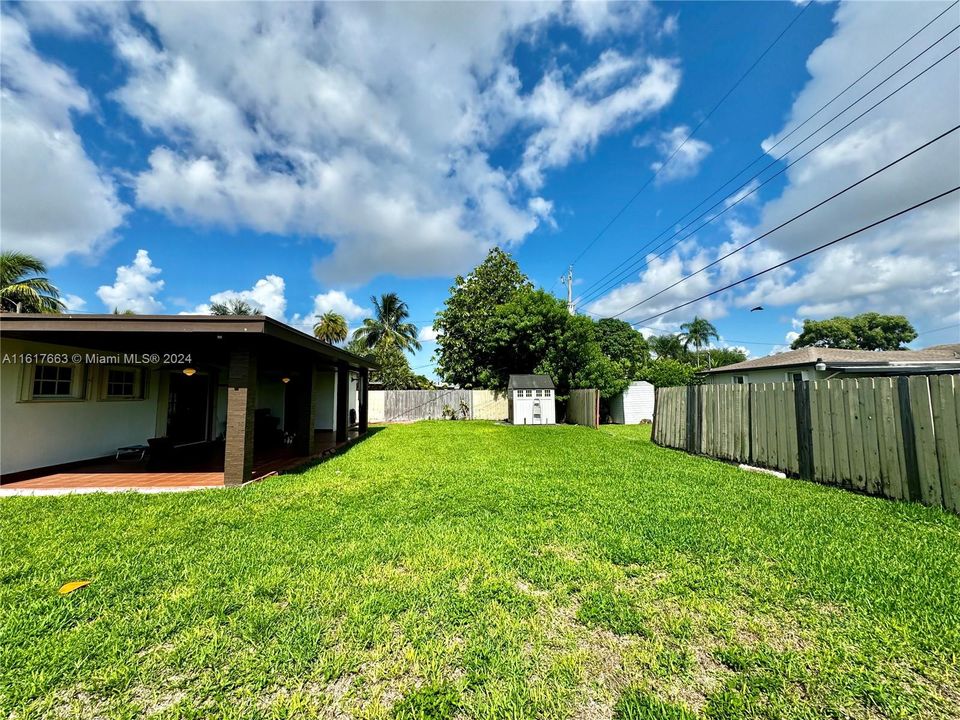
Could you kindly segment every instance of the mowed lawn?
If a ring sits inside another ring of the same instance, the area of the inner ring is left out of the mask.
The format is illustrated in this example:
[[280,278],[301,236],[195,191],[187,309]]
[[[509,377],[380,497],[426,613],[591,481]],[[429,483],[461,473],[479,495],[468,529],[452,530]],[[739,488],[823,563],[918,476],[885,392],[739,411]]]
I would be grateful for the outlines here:
[[[960,717],[960,519],[935,509],[874,499],[797,480],[767,477],[651,445],[648,428],[508,427],[491,423],[428,422],[385,428],[325,464],[246,488],[163,495],[103,495],[0,499],[0,712],[4,717],[363,718],[805,718]],[[56,593],[63,581],[91,578],[93,584],[66,597]]]

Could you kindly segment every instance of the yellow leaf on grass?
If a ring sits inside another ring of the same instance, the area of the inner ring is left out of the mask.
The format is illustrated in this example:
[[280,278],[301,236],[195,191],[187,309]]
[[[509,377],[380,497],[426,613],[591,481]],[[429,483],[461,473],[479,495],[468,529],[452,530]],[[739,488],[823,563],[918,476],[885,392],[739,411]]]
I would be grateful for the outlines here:
[[91,580],[81,580],[77,581],[72,581],[65,584],[59,589],[59,593],[62,595],[68,594],[76,590],[91,584]]

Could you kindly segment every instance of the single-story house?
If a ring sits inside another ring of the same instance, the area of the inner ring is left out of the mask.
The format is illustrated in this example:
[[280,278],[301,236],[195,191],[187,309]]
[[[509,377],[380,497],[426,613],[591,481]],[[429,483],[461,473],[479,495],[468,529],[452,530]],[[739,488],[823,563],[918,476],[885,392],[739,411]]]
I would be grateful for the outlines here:
[[775,354],[713,369],[702,371],[706,384],[736,384],[815,380],[836,377],[931,374],[960,372],[960,344],[945,344],[918,350],[886,351],[872,351],[809,347]]
[[609,412],[611,420],[614,424],[636,424],[653,421],[655,398],[655,388],[651,383],[644,381],[634,381],[621,393],[611,398],[609,405]]
[[555,424],[556,420],[555,405],[555,386],[551,378],[546,375],[510,375],[508,380],[509,414],[509,422],[516,425],[532,425]]
[[6,483],[96,461],[104,462],[122,456],[165,456],[179,467],[191,458],[204,468],[219,467],[224,485],[238,485],[251,479],[256,459],[271,454],[288,457],[317,455],[327,445],[335,447],[367,431],[369,371],[375,364],[265,316],[55,315],[0,314],[0,482]]

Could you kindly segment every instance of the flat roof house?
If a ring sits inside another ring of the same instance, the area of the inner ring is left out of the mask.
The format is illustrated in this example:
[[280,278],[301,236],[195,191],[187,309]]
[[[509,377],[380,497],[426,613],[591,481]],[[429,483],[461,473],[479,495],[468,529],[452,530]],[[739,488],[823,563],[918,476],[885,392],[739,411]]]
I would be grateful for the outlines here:
[[508,385],[509,405],[509,422],[516,425],[532,424],[534,425],[555,424],[556,420],[555,407],[555,386],[551,378],[546,375],[518,375],[509,375]]
[[759,383],[822,379],[834,377],[931,374],[960,372],[960,344],[945,344],[918,350],[888,351],[871,351],[810,347],[775,354],[701,372],[708,384],[728,384]]
[[[45,315],[0,314],[0,483],[72,471],[71,478],[93,467],[105,474],[149,468],[143,463],[164,464],[178,476],[202,477],[204,484],[239,485],[294,459],[315,456],[367,431],[368,375],[373,363],[265,316],[201,316]],[[96,485],[102,478],[83,481]]]

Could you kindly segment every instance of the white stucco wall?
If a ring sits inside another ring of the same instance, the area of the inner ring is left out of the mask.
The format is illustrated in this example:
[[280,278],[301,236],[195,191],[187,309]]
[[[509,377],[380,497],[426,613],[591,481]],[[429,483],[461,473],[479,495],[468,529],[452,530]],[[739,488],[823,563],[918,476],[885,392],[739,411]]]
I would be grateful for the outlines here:
[[[0,366],[0,474],[111,455],[121,446],[145,443],[147,439],[156,436],[159,387],[159,373],[147,371],[144,400],[97,400],[101,366],[89,365],[85,367],[85,399],[71,400],[20,401],[23,377],[30,378],[29,369],[22,364],[4,363]],[[57,353],[86,353],[82,349],[65,346],[55,346],[15,340],[4,340],[0,353],[9,355],[32,352]]]

